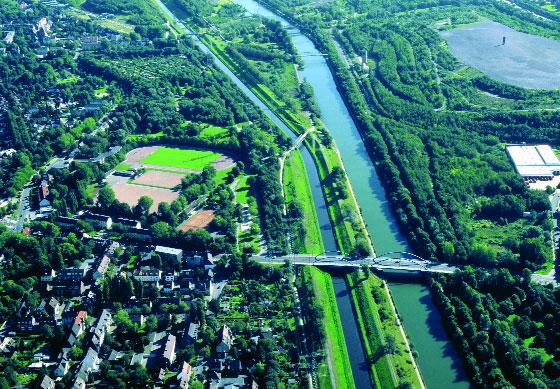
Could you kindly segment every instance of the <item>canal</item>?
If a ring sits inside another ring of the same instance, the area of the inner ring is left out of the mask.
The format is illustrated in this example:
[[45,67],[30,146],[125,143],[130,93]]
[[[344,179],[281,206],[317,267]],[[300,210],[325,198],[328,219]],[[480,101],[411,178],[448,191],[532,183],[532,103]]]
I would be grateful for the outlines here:
[[[317,102],[321,109],[323,120],[338,146],[351,183],[365,220],[369,234],[378,253],[393,251],[406,251],[407,245],[390,210],[384,191],[358,132],[337,88],[327,63],[309,39],[283,19],[251,0],[233,0],[251,12],[279,21],[288,30],[298,51],[302,56],[305,66],[300,75],[314,86]],[[436,388],[465,388],[469,386],[457,355],[442,328],[439,315],[432,303],[427,289],[418,279],[397,279],[390,280],[390,287],[406,331],[419,354],[418,361],[426,386]],[[334,276],[333,281],[347,345],[349,351],[356,388],[370,387],[365,357],[353,315],[351,304],[343,278]],[[304,148],[300,148],[311,185],[324,245],[326,251],[337,250],[317,172],[310,153]],[[195,35],[191,34],[194,41],[204,52],[214,57],[216,64],[260,109],[292,139],[296,138],[289,128],[220,61]],[[186,31],[191,31],[175,17],[160,0],[156,0],[165,11]]]
[[[291,24],[253,0],[233,0],[238,4],[243,5],[250,13],[260,15],[280,22],[289,32],[295,46],[302,57],[304,68],[300,72],[300,77],[307,80],[313,86],[317,103],[321,109],[322,119],[337,145],[354,191],[370,236],[378,254],[393,251],[408,251],[408,245],[405,238],[400,232],[373,164],[366,150],[360,135],[337,88],[331,72],[325,59],[310,40]],[[417,360],[426,386],[430,388],[468,388],[469,384],[459,357],[450,342],[441,324],[440,316],[433,304],[428,290],[418,278],[389,278],[389,286],[406,331],[418,355]],[[348,322],[351,317],[342,314],[345,310],[344,293],[338,288],[337,299],[343,322]],[[357,382],[356,371],[363,370],[359,365],[352,368]],[[341,287],[338,279],[334,278],[335,287]],[[345,336],[351,335],[352,331],[345,331]],[[355,344],[353,340],[347,340],[347,344]],[[356,387],[361,387],[356,381]]]

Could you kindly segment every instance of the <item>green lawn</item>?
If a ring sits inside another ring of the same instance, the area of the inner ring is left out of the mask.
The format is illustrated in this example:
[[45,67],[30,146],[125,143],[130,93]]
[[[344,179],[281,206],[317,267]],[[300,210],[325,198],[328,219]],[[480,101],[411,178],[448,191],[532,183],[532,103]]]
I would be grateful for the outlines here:
[[238,185],[235,191],[235,195],[238,203],[243,204],[247,204],[250,195],[250,191],[251,189],[248,183],[249,176],[243,176],[239,178],[239,180]]
[[233,168],[233,166],[226,169],[217,171],[216,170],[215,180],[218,185],[224,183],[226,178],[229,173]]
[[130,169],[132,165],[124,163],[120,163],[116,166],[115,166],[114,170],[119,171],[126,171]]
[[323,320],[325,331],[327,352],[332,362],[332,366],[337,388],[354,388],[354,382],[344,336],[340,317],[337,305],[331,275],[315,267],[307,267],[305,270],[309,269],[317,302],[323,309],[324,315]]
[[58,83],[59,83],[59,85],[69,84],[73,84],[77,83],[80,78],[78,76],[74,75],[69,75],[69,76],[63,79],[60,79]]
[[95,196],[94,191],[97,187],[98,189],[98,184],[96,184],[94,183],[87,186],[86,191],[88,198],[93,199],[94,199]]
[[209,126],[203,129],[200,133],[200,137],[205,138],[220,138],[227,137],[230,131],[226,128],[209,125]]
[[141,161],[144,164],[150,164],[159,166],[170,167],[194,170],[201,170],[208,165],[219,158],[222,154],[210,151],[183,149],[162,147],[160,149],[148,156]]
[[159,138],[165,135],[162,131],[157,133],[151,134],[137,134],[130,135],[126,138],[132,142],[144,140],[149,140]]
[[286,201],[287,204],[296,203],[302,211],[304,223],[305,235],[302,239],[296,239],[296,241],[301,241],[300,247],[294,247],[303,253],[320,254],[324,252],[324,249],[311,190],[303,160],[299,151],[295,149],[285,160],[283,181]]

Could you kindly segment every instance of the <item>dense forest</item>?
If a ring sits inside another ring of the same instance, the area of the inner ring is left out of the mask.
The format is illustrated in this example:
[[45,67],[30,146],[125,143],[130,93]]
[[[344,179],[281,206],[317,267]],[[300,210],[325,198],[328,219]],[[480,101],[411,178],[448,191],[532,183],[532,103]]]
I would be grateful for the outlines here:
[[544,286],[531,284],[530,271],[513,277],[505,268],[491,273],[480,271],[465,271],[431,280],[430,285],[434,301],[446,318],[444,324],[463,359],[472,383],[477,387],[492,388],[532,388],[559,387],[560,367],[557,362],[560,312],[560,290]]

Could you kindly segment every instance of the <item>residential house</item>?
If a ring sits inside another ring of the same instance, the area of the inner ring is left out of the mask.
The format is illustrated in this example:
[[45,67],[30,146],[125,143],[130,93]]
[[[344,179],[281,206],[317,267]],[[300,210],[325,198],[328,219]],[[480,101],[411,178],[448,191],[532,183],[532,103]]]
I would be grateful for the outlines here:
[[192,375],[192,369],[191,365],[187,362],[183,362],[182,368],[178,375],[177,374],[178,387],[182,389],[188,389],[189,387],[189,382]]
[[145,228],[129,228],[127,232],[126,230],[126,235],[130,238],[146,242],[151,242],[152,238],[152,236],[150,230]]
[[51,206],[51,204],[49,200],[48,199],[49,193],[50,195],[48,183],[46,180],[42,180],[41,184],[39,185],[38,192],[38,202],[39,206],[41,209],[46,208]]
[[113,228],[120,231],[128,231],[132,229],[136,229],[137,230],[142,228],[140,221],[131,219],[121,218],[115,218],[114,222],[113,223]]
[[163,364],[167,367],[169,367],[174,363],[176,356],[175,350],[176,344],[176,338],[173,334],[169,334],[166,339],[165,348],[162,356],[162,360]]
[[183,338],[183,342],[185,346],[191,344],[195,344],[198,339],[200,324],[194,322],[190,322],[186,328],[187,328],[186,334]]
[[122,363],[122,359],[124,355],[121,351],[111,350],[108,360],[112,367],[115,368],[123,367]]
[[164,278],[164,282],[162,292],[166,294],[173,294],[176,288],[175,279],[175,274],[171,272],[169,272],[165,274]]
[[181,263],[182,258],[183,254],[183,250],[181,249],[174,248],[162,246],[156,246],[155,251],[155,253],[159,255],[162,259],[163,261],[167,261],[177,263]]
[[95,372],[99,369],[99,365],[100,359],[97,351],[91,348],[89,348],[84,358],[81,363],[74,382],[73,388],[77,388],[84,389],[91,373]]
[[89,211],[87,211],[82,214],[82,219],[97,228],[104,229],[111,229],[112,225],[112,218],[109,216],[97,214],[93,213]]
[[205,253],[207,254],[203,257],[202,266],[204,266],[204,269],[207,270],[214,269],[215,267],[215,265],[212,254],[210,253]]
[[70,363],[66,356],[64,356],[59,363],[57,367],[54,372],[55,377],[64,377],[68,372],[70,368]]
[[79,296],[83,293],[84,289],[83,279],[84,279],[86,269],[82,268],[70,267],[59,271],[52,282],[52,289],[54,294],[58,296],[62,296],[75,297]]
[[56,275],[56,274],[55,270],[51,269],[48,269],[44,271],[40,277],[40,281],[46,283],[51,283]]
[[5,36],[3,40],[6,44],[10,44],[13,43],[15,35],[15,31],[8,31],[6,36]]
[[55,220],[55,224],[56,224],[61,227],[67,229],[76,229],[79,225],[79,220],[75,218],[70,217],[58,216]]
[[112,315],[108,309],[104,309],[97,322],[94,328],[92,328],[92,343],[97,350],[101,347],[104,341],[106,333],[107,333],[112,322]]
[[93,277],[94,281],[99,279],[105,275],[108,269],[111,259],[108,255],[103,255],[100,260],[96,263],[95,270]]
[[133,277],[137,280],[146,283],[155,283],[157,287],[161,278],[162,271],[152,268],[142,268],[137,270],[133,273]]
[[33,331],[36,326],[38,326],[38,322],[34,316],[32,315],[26,315],[28,316],[18,318],[16,323],[16,327],[18,331],[25,332],[29,332]]
[[76,316],[72,325],[71,328],[70,334],[68,338],[68,344],[73,345],[81,334],[85,332],[85,319],[87,316],[87,311],[79,311]]
[[10,344],[12,343],[13,339],[14,338],[8,337],[3,337],[5,338],[0,338],[0,353],[5,353],[9,352],[10,348]]
[[61,317],[64,308],[64,304],[61,304],[56,298],[52,297],[48,300],[43,299],[37,309],[37,313],[41,314],[45,314],[57,317]]
[[216,353],[225,355],[230,351],[233,344],[233,336],[229,327],[225,325],[218,331],[217,338]]
[[86,36],[81,38],[81,45],[83,50],[95,50],[99,48],[101,44],[101,39],[99,36],[95,35],[89,35],[91,36]]
[[201,266],[202,262],[202,256],[195,253],[190,253],[183,256],[183,265],[190,268],[193,268]]
[[139,327],[142,327],[144,323],[145,319],[145,316],[141,313],[129,313],[129,319],[130,319],[132,323],[138,324]]
[[54,389],[55,387],[55,382],[49,376],[45,375],[39,386],[40,389]]
[[[250,388],[246,383],[247,376],[241,375],[235,377],[221,377],[217,379],[212,379],[209,385],[209,389],[239,389]],[[251,388],[256,388],[252,385]]]

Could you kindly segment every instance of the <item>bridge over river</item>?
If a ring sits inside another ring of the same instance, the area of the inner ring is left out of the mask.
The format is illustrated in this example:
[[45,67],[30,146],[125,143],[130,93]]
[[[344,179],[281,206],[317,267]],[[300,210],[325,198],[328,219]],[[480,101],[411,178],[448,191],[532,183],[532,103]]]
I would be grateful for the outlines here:
[[373,269],[382,270],[393,270],[417,272],[440,273],[452,273],[460,267],[440,262],[431,261],[418,258],[407,258],[401,257],[393,258],[386,256],[369,257],[357,259],[342,255],[325,255],[293,254],[295,255],[276,256],[268,256],[256,255],[251,258],[259,263],[274,264],[281,264],[287,261],[295,265],[308,265],[330,267],[359,267],[366,264]]

